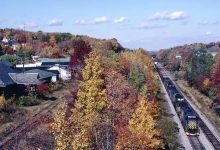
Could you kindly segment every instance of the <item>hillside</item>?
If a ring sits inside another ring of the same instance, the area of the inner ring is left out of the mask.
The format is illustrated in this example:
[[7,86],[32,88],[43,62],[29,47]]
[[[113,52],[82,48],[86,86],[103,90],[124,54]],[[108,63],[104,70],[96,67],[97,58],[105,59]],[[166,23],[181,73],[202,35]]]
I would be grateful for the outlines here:
[[68,33],[44,32],[40,31],[36,32],[24,31],[16,29],[11,29],[5,28],[7,29],[0,29],[0,38],[1,42],[0,51],[0,55],[6,54],[10,54],[11,55],[15,53],[23,52],[26,56],[33,55],[38,55],[42,57],[59,57],[69,55],[74,51],[74,47],[80,42],[78,41],[84,41],[91,46],[92,49],[113,50],[116,52],[119,52],[124,50],[124,48],[118,43],[117,39],[98,39],[87,36],[75,35],[70,34],[72,33]]
[[197,89],[206,96],[210,98],[211,106],[205,106],[213,108],[215,112],[219,114],[219,108],[212,106],[216,106],[220,104],[220,86],[219,82],[220,62],[220,42],[212,43],[207,44],[199,43],[175,47],[173,48],[160,50],[157,54],[157,58],[165,60],[163,64],[165,67],[170,69],[175,75],[176,79],[182,79],[188,82],[189,86],[191,86]]
[[177,53],[181,53],[185,51],[196,50],[200,49],[204,49],[209,53],[216,53],[220,51],[220,42],[213,42],[209,43],[206,43],[208,44],[202,43],[196,43],[188,44],[180,46],[173,47],[166,49],[161,49],[158,54],[158,57],[161,58],[160,55],[161,54],[165,52],[166,51],[172,51]]
[[[46,83],[40,82],[35,85],[37,88],[35,93],[11,98],[11,100],[2,96],[0,100],[0,117],[1,127],[0,136],[5,137],[0,140],[0,149],[9,149],[17,147],[20,149],[31,149],[35,148],[44,149],[127,149],[131,148],[138,149],[157,149],[162,148],[169,143],[175,143],[168,139],[164,140],[165,136],[171,137],[176,133],[172,128],[166,129],[172,132],[168,135],[165,131],[163,123],[158,127],[161,121],[171,121],[159,118],[160,112],[158,101],[159,87],[151,58],[148,53],[141,49],[131,51],[124,49],[116,39],[98,39],[85,36],[73,35],[69,33],[63,33],[25,32],[20,30],[10,29],[3,29],[1,32],[1,54],[0,58],[10,56],[15,57],[19,57],[23,56],[31,61],[31,55],[37,55],[43,57],[57,58],[71,56],[70,61],[66,67],[58,68],[70,71],[71,78],[67,80],[58,79],[55,83]],[[20,111],[25,113],[28,116],[20,115]],[[11,108],[15,108],[14,113],[10,112]],[[24,86],[25,89],[29,86]],[[11,125],[7,126],[8,122]],[[15,120],[22,120],[18,122]],[[44,72],[49,70],[45,69]]]

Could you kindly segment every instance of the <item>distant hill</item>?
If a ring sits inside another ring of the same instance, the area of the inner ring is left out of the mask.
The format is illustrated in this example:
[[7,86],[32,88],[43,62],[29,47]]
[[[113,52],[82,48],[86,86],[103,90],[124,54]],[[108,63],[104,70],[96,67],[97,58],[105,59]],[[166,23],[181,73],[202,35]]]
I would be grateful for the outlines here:
[[22,51],[27,53],[31,53],[31,55],[38,55],[44,57],[49,57],[54,54],[61,53],[63,54],[58,56],[66,55],[70,55],[74,51],[74,47],[78,40],[79,41],[83,41],[90,45],[92,49],[105,50],[112,50],[116,52],[124,51],[126,49],[121,46],[121,44],[115,38],[111,39],[100,39],[94,38],[87,36],[78,35],[74,35],[70,33],[46,32],[38,31],[39,32],[25,31],[25,32],[21,30],[17,29],[4,28],[6,29],[0,29],[0,42],[1,40],[0,54],[13,54],[19,51]]

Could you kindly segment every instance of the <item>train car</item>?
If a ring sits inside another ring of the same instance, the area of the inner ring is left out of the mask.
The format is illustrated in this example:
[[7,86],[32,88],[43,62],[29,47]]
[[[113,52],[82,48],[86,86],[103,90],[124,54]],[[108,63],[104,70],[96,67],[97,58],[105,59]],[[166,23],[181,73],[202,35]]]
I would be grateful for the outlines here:
[[174,102],[175,100],[174,106],[177,112],[177,114],[180,114],[181,110],[180,106],[182,102],[186,101],[185,100],[183,96],[179,93],[177,93],[173,95],[173,99],[175,99]]
[[186,101],[182,101],[180,104],[180,119],[181,121],[186,134],[187,135],[198,135],[200,134],[199,125],[199,119],[195,112],[194,111],[188,104]]
[[172,88],[176,88],[175,87],[172,81],[170,79],[166,81],[165,84],[165,88],[168,90]]
[[160,78],[161,76],[162,81],[173,104],[181,121],[182,124],[185,131],[186,135],[191,136],[199,135],[200,134],[199,125],[199,118],[192,108],[189,105],[184,98],[179,92],[169,77],[164,77],[159,68],[157,68]]
[[174,88],[173,86],[173,88],[168,89],[168,93],[170,97],[171,101],[172,99],[173,104],[176,102],[175,95],[180,93],[178,91],[175,86]]
[[164,84],[170,79],[167,77],[163,77],[161,74],[162,80],[162,81]]
[[169,96],[172,101],[173,103],[174,101],[171,97],[172,93],[177,91],[176,87],[174,86],[170,86],[169,88],[168,86],[167,92]]

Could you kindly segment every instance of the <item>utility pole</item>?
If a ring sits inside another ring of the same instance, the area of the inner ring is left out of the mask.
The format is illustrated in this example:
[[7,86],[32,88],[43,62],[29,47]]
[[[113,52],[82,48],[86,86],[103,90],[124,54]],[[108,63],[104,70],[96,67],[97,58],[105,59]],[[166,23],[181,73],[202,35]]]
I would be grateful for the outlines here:
[[[23,73],[25,73],[25,66],[24,68],[25,62],[25,58],[23,50],[24,51],[23,49],[22,51],[22,57],[23,69]],[[25,23],[24,26],[24,36],[26,39],[25,28]],[[24,47],[25,49],[25,45],[24,43]]]

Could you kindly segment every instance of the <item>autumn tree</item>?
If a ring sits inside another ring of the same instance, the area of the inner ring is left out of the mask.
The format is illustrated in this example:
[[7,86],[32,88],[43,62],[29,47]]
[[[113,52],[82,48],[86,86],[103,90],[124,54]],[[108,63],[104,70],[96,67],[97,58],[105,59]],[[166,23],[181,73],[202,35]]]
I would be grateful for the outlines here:
[[110,50],[106,51],[102,51],[98,52],[103,56],[101,58],[103,59],[101,60],[104,67],[107,69],[116,70],[114,71],[121,72],[122,70],[122,69],[120,65],[120,60],[121,62],[119,54],[113,51],[113,50]]
[[145,83],[145,76],[140,67],[141,66],[136,65],[134,66],[133,66],[130,72],[128,77],[128,81],[134,88],[135,89],[138,91],[140,91],[144,85]]
[[[150,113],[151,109],[151,104],[149,103],[145,100],[140,100],[138,105],[130,120],[129,121],[128,128],[130,132],[130,138],[128,137],[124,137],[120,135],[119,136],[118,140],[117,149],[123,149],[121,148],[127,149],[125,148],[136,149],[155,149],[162,148],[163,146],[163,142],[161,139],[161,135],[160,130],[156,128],[157,124],[155,119],[154,118]],[[124,138],[126,141],[120,140]]]
[[90,147],[92,142],[93,142],[90,136],[89,132],[95,118],[98,118],[100,112],[102,111],[106,104],[106,97],[105,93],[103,75],[103,71],[100,60],[102,59],[100,57],[95,50],[89,54],[89,58],[86,61],[86,65],[82,72],[82,75],[83,79],[79,86],[79,89],[77,95],[77,99],[75,105],[76,108],[73,111],[73,115],[71,118],[72,123],[75,127],[80,129],[75,131],[74,136],[72,142],[73,149],[86,148]]
[[85,41],[81,40],[76,40],[78,41],[73,41],[73,45],[74,51],[72,55],[71,54],[71,59],[69,65],[74,73],[80,77],[81,76],[80,72],[82,67],[85,65],[84,61],[85,59],[92,50],[89,44],[88,45]]
[[4,96],[0,96],[0,110],[4,109],[5,108],[6,100],[5,102],[5,97]]
[[125,56],[121,55],[119,57],[119,66],[121,69],[120,68],[120,73],[121,73],[127,77],[130,71],[132,64],[131,63]]
[[54,119],[50,127],[51,133],[54,135],[56,144],[55,147],[56,150],[66,150],[66,149],[71,147],[72,136],[70,123],[66,118],[66,113],[65,115],[67,104],[65,101],[60,107],[56,113],[55,111],[54,118]]
[[22,44],[22,43],[26,43],[26,41],[27,41],[24,33],[20,33],[18,36],[18,42]]
[[72,38],[72,34],[70,33],[58,33],[60,34],[56,34],[55,39],[56,39],[56,43],[57,43],[64,41],[69,40]]
[[214,68],[213,69],[212,79],[214,84],[218,86],[220,86],[220,59],[216,64]]
[[186,74],[187,79],[190,85],[195,85],[195,81],[198,76],[205,76],[209,77],[211,72],[211,66],[213,65],[214,61],[213,57],[209,54],[206,53],[208,52],[204,49],[198,49],[193,52],[191,60],[189,65],[191,66],[187,69]]
[[112,112],[115,116],[116,123],[123,120],[126,122],[128,120],[132,113],[134,109],[135,105],[137,101],[137,97],[136,93],[132,87],[125,79],[121,74],[114,71],[109,70],[105,72],[105,82],[106,88],[107,102],[106,111]]
[[104,150],[113,150],[115,148],[116,140],[116,130],[114,124],[113,118],[112,114],[108,113],[102,113],[98,118],[94,120],[91,132],[92,138],[92,139],[96,139],[94,140],[95,144],[95,149]]
[[[82,80],[80,83],[76,101],[73,109],[72,110],[72,114],[69,118],[65,118],[65,113],[59,113],[55,119],[53,126],[52,131],[55,136],[56,143],[57,149],[64,149],[71,145],[71,149],[75,150],[82,149],[92,149],[98,145],[92,137],[95,137],[95,139],[99,139],[102,134],[100,135],[101,131],[103,131],[96,127],[101,127],[101,125],[95,121],[100,119],[100,115],[106,104],[106,96],[104,86],[103,73],[103,69],[101,65],[101,59],[99,55],[95,50],[89,54],[89,58],[85,62],[86,65],[82,72]],[[103,129],[107,126],[102,126]],[[94,133],[91,131],[96,131]]]

